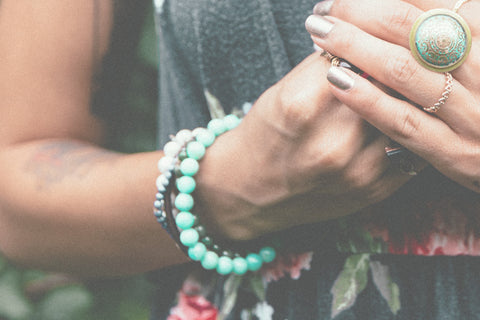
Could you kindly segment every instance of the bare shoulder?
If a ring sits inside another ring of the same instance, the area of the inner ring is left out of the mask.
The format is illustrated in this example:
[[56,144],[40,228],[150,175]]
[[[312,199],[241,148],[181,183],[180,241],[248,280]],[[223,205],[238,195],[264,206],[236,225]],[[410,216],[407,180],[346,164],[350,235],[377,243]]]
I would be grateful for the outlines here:
[[44,138],[73,138],[90,141],[99,141],[101,134],[101,123],[90,112],[89,104],[92,91],[92,81],[95,71],[108,47],[113,20],[113,3],[108,0],[50,0],[34,1],[2,0],[0,4],[0,67],[0,145],[4,145]]

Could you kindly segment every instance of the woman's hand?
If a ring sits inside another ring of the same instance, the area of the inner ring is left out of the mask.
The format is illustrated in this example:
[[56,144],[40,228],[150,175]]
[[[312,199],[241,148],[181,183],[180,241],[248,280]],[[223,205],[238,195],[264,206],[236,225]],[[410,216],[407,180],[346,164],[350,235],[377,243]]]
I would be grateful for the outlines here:
[[233,239],[250,239],[262,234],[294,226],[338,217],[349,214],[387,197],[408,180],[408,176],[391,167],[384,150],[388,139],[337,100],[328,90],[328,83],[323,75],[328,71],[329,62],[316,53],[308,57],[279,82],[264,93],[254,105],[239,127],[223,135],[210,147],[202,164],[197,180],[199,197],[204,209],[201,215],[207,217],[208,229]]
[[336,97],[359,115],[390,137],[429,162],[446,176],[468,188],[480,193],[480,76],[480,48],[478,44],[480,29],[480,22],[477,17],[480,12],[480,3],[473,1],[464,3],[458,12],[467,22],[472,32],[473,44],[470,54],[463,65],[451,72],[453,79],[453,89],[444,105],[434,114],[423,111],[419,106],[426,108],[433,106],[441,97],[446,87],[446,75],[428,70],[416,62],[409,49],[409,33],[415,21],[423,12],[436,8],[444,8],[453,9],[455,2],[443,0],[413,0],[395,1],[373,0],[336,0],[315,6],[317,13],[330,14],[325,18],[318,16],[308,18],[306,24],[315,43],[322,48],[349,61],[385,85],[404,96],[407,101],[393,97],[380,90],[370,82],[348,71],[334,68],[329,71],[329,78],[333,84],[331,88]]

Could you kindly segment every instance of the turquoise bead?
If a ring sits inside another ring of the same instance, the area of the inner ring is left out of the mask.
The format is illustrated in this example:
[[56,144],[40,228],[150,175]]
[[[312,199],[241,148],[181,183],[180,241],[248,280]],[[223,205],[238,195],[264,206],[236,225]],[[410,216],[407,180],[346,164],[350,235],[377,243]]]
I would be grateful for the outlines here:
[[190,176],[182,176],[176,180],[177,189],[182,193],[186,193],[188,194],[192,193],[195,189],[196,187],[196,183],[194,179]]
[[268,263],[272,262],[275,258],[276,256],[276,252],[274,248],[270,247],[265,247],[260,250],[259,254],[261,257],[263,261],[263,262]]
[[198,233],[196,230],[192,229],[188,229],[183,231],[180,233],[180,242],[184,245],[188,247],[191,247],[198,243],[199,237]]
[[205,129],[199,131],[196,137],[196,140],[201,143],[206,147],[207,147],[211,146],[214,142],[216,137],[215,138],[215,134],[212,131]]
[[246,273],[248,270],[248,265],[246,259],[242,257],[237,257],[233,259],[233,272],[238,275],[242,275]]
[[193,246],[188,249],[188,254],[190,258],[194,261],[201,261],[207,251],[207,249],[205,245],[203,243],[199,242]]
[[194,204],[194,200],[192,196],[189,194],[183,193],[179,193],[176,198],[175,201],[175,206],[178,210],[183,211],[189,211],[193,208]]
[[207,251],[204,255],[201,261],[201,264],[204,269],[209,270],[216,269],[218,264],[219,259],[218,254],[212,251]]
[[182,211],[176,216],[175,220],[177,227],[183,230],[189,229],[194,225],[195,221],[195,216],[191,213]]
[[201,143],[197,141],[193,141],[187,144],[186,150],[188,157],[192,158],[193,159],[198,160],[202,159],[205,154],[206,150],[205,146]]
[[259,254],[253,253],[251,253],[246,256],[246,259],[249,271],[256,271],[260,269],[262,265],[262,259]]
[[224,256],[223,256],[219,258],[217,267],[216,269],[218,273],[222,275],[226,275],[231,273],[233,269],[233,263],[231,258]]
[[223,121],[224,120],[218,119],[213,119],[208,123],[207,128],[216,136],[218,136],[222,134],[227,130]]
[[231,115],[227,115],[224,119],[223,118],[224,124],[227,130],[231,130],[238,126],[242,120],[233,114],[229,114]]
[[187,158],[183,160],[180,165],[180,170],[183,175],[188,176],[193,176],[198,172],[199,168],[199,164],[197,160],[191,158]]

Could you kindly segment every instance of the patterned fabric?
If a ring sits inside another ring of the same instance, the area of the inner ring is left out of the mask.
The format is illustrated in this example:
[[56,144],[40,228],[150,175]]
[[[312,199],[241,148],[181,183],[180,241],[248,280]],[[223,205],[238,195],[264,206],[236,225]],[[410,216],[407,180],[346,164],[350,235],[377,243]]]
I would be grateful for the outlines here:
[[[284,240],[281,257],[257,273],[244,276],[222,276],[200,270],[197,265],[163,271],[153,276],[159,283],[159,298],[156,302],[153,318],[174,320],[183,319],[398,319],[477,319],[480,299],[476,271],[480,258],[472,257],[480,255],[479,196],[450,181],[432,168],[428,168],[387,200],[342,219],[291,229],[277,237]],[[227,113],[255,100],[261,93],[280,79],[297,64],[314,50],[303,23],[316,2],[311,0],[287,0],[217,1],[213,0],[179,1],[157,1],[157,25],[159,33],[160,72],[159,139],[161,143],[181,128],[192,128],[205,125],[219,105]],[[164,288],[180,288],[176,295]]]

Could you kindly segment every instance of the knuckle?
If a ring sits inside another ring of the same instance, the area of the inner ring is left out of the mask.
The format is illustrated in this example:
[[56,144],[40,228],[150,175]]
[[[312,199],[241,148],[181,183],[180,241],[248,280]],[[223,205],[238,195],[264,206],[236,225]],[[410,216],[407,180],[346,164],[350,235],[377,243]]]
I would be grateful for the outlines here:
[[288,90],[285,86],[281,86],[278,93],[277,98],[276,104],[279,108],[282,115],[286,122],[295,127],[301,127],[305,125],[313,118],[315,110],[312,107],[307,98],[305,92],[298,90]]
[[398,109],[396,117],[397,121],[396,122],[396,126],[393,127],[393,135],[402,139],[409,139],[414,137],[418,134],[421,124],[419,119],[415,115],[412,109],[408,107],[404,107]]
[[384,62],[385,70],[385,79],[389,79],[395,85],[405,86],[413,78],[414,78],[419,70],[419,67],[409,53],[408,55],[406,51],[399,54],[387,55],[385,58],[385,64]]
[[385,15],[382,21],[384,26],[388,30],[399,30],[402,34],[404,30],[410,30],[414,22],[418,16],[418,9],[410,6],[404,9],[392,10],[390,15]]
[[355,42],[355,37],[358,33],[354,31],[352,26],[348,26],[341,22],[337,22],[332,30],[329,35],[329,40],[333,49],[334,47],[336,52],[346,52],[350,51],[353,47]]
[[364,172],[356,170],[346,170],[343,175],[343,179],[348,189],[357,190],[362,190],[366,188],[370,185],[371,182],[369,178]]
[[319,170],[323,171],[327,171],[333,173],[340,173],[344,171],[347,166],[348,162],[350,161],[350,157],[346,153],[344,148],[337,145],[338,146],[331,147],[327,149],[323,148],[319,150],[320,158],[317,165]]

